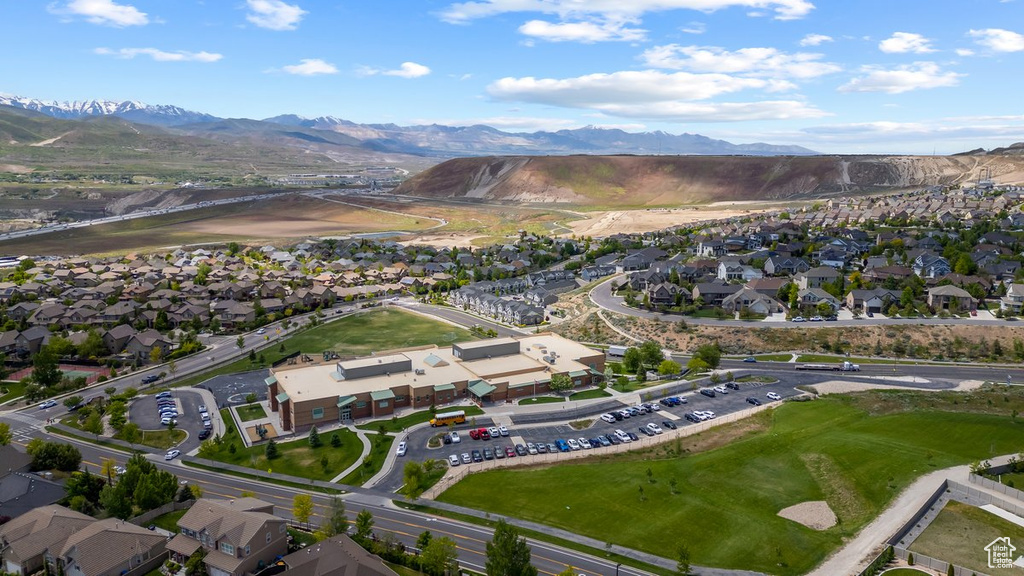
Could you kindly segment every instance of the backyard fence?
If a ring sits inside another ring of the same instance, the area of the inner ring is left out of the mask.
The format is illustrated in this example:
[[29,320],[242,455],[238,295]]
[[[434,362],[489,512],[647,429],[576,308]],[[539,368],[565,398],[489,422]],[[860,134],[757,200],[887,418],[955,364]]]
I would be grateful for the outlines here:
[[[1000,493],[1020,501],[1024,501],[1024,491],[1008,486],[981,475],[971,473],[969,476],[969,482],[980,486],[988,490]],[[1009,471],[1010,467],[1008,464],[1001,466],[995,466],[990,468],[987,474],[998,476]]]

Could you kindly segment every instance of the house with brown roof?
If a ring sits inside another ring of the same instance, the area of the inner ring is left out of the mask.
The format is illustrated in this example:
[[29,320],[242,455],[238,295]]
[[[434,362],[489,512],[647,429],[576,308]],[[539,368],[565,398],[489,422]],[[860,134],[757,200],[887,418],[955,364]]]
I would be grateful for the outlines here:
[[279,556],[287,553],[287,521],[273,515],[273,504],[254,498],[242,498],[231,500],[220,500],[200,498],[178,522],[180,532],[166,546],[178,561],[184,561],[201,547],[206,550],[204,562],[210,576],[240,576],[254,572],[269,565]]
[[288,555],[280,560],[280,565],[284,565],[284,570],[275,574],[279,576],[397,576],[397,574],[378,557],[368,552],[346,535],[338,535]]
[[137,570],[153,569],[165,559],[167,538],[163,535],[117,518],[95,521],[70,535],[56,554],[51,550],[57,562],[57,572],[66,576],[117,576]]
[[13,519],[0,527],[0,556],[3,562],[3,571],[26,576],[42,569],[47,555],[56,556],[71,535],[95,522],[93,518],[58,505],[50,505],[37,508]]

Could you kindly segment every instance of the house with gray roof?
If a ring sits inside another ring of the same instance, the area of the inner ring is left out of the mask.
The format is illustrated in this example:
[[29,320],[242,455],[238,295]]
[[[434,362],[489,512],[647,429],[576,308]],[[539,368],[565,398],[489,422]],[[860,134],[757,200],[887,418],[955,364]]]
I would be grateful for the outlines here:
[[273,504],[254,498],[240,498],[232,500],[223,500],[200,498],[177,523],[180,531],[166,546],[176,560],[184,561],[201,547],[206,551],[204,563],[210,576],[240,576],[262,569],[287,552],[287,521],[273,515]]

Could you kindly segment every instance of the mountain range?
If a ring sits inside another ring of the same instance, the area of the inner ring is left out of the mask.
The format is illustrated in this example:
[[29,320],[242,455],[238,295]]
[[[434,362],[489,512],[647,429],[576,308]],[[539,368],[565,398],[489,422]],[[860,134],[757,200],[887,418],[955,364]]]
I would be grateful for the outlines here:
[[606,155],[625,154],[648,155],[741,155],[764,156],[787,155],[816,155],[815,151],[799,146],[758,143],[736,144],[695,134],[670,134],[663,131],[635,133],[589,126],[584,128],[526,133],[505,132],[486,125],[457,126],[431,125],[360,124],[331,116],[309,118],[288,114],[260,120],[240,119],[225,119],[171,105],[148,105],[140,102],[95,100],[67,102],[48,101],[0,94],[0,105],[38,112],[58,119],[77,120],[108,116],[118,117],[135,123],[161,126],[183,133],[214,137],[247,138],[278,131],[282,125],[296,129],[292,135],[311,144],[354,146],[373,151],[439,158],[498,155]]

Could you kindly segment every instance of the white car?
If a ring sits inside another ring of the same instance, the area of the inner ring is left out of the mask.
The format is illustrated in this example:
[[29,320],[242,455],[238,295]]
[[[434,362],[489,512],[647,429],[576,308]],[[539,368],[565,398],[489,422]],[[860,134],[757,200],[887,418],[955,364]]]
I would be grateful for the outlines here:
[[201,413],[207,412],[207,407],[204,405],[199,405],[198,407],[198,411]]
[[468,453],[462,453],[461,456],[461,460],[463,464],[470,464],[472,463],[472,459],[470,454]]
[[704,411],[705,417],[706,415],[708,419],[712,419],[716,418],[716,414],[712,411],[708,410],[709,411]]
[[448,457],[448,459],[449,465],[453,467],[460,465],[460,460],[458,455],[457,454],[453,454]]
[[531,443],[527,443],[527,448],[528,454],[532,455],[536,455],[539,453],[537,448],[535,444]]
[[124,474],[126,472],[126,468],[118,465],[114,467],[114,473],[119,476]]
[[612,423],[612,424],[616,422],[616,420],[614,416],[608,413],[605,413],[600,416],[601,420],[602,420],[608,423]]
[[582,449],[591,449],[592,447],[590,441],[585,438],[580,437],[577,441]]
[[721,385],[717,386],[716,385],[713,389],[718,393],[723,394],[728,394],[728,390],[725,386]]
[[781,400],[781,396],[777,393],[773,392],[769,392],[765,395],[771,400],[775,400],[776,401]]
[[257,330],[257,334],[265,334],[266,332],[265,328],[262,328],[262,327]]
[[647,429],[656,434],[661,434],[663,433],[663,429],[656,424],[654,423],[650,423],[646,425]]
[[498,425],[498,429],[500,436],[504,437],[508,437],[509,436],[509,432],[507,428],[503,425]]
[[180,450],[174,449],[172,449],[166,453],[164,459],[170,461],[168,460],[172,460],[177,457],[180,456]]
[[570,438],[566,441],[570,449],[576,451],[576,450],[580,450],[580,444],[574,439]]
[[501,435],[497,427],[493,426],[488,428],[488,432],[491,438],[497,438]]
[[45,401],[39,405],[39,409],[47,409],[49,408],[57,405],[57,402],[53,400],[48,400],[46,401]]
[[461,442],[461,438],[457,432],[454,431],[450,433],[450,437],[452,444],[456,444]]
[[403,441],[399,443],[396,451],[396,455],[400,457],[405,455],[407,450],[407,445],[405,441]]

